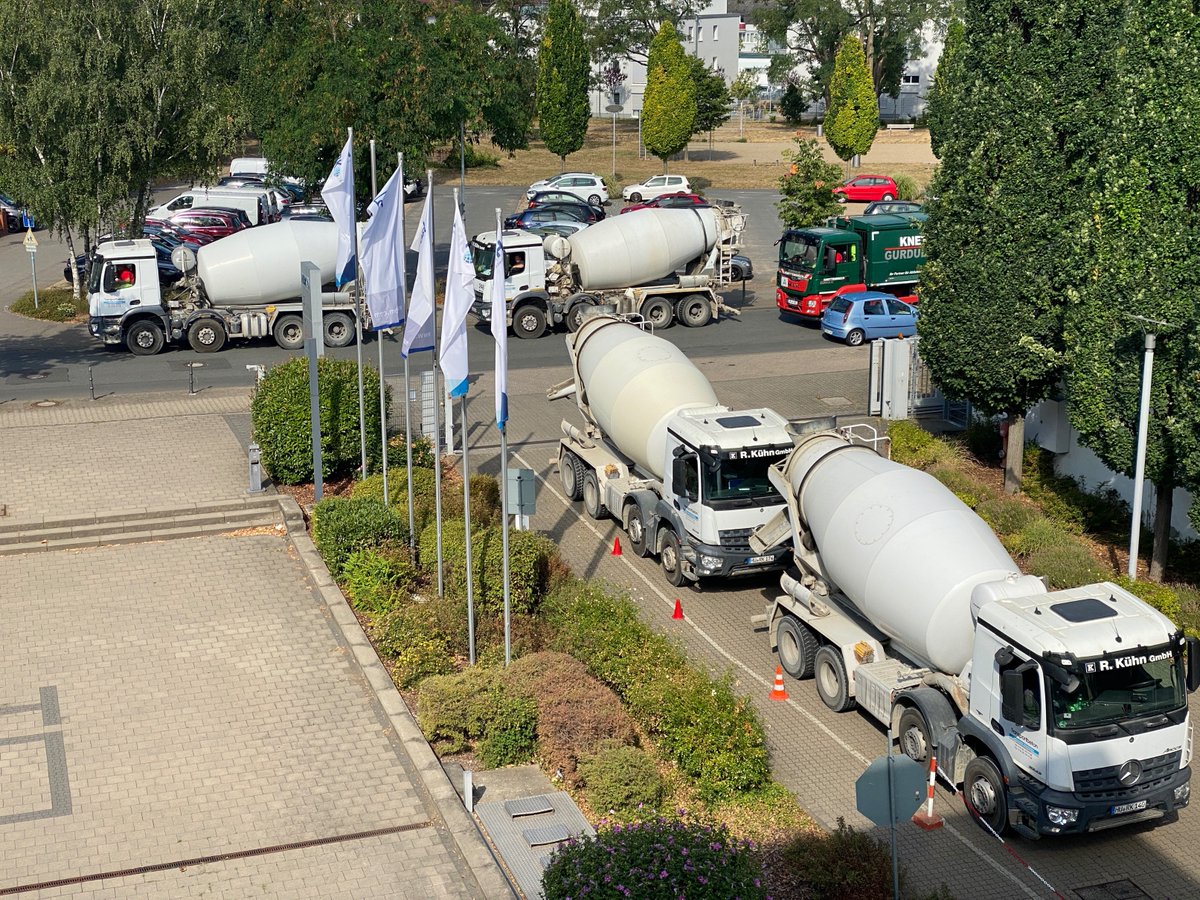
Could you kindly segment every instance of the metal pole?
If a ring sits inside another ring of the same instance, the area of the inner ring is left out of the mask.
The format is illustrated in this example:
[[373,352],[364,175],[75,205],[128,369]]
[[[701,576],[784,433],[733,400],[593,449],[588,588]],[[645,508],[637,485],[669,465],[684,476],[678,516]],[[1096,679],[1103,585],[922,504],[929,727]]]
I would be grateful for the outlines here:
[[475,619],[473,596],[473,561],[471,523],[471,511],[468,457],[468,441],[467,396],[464,394],[461,400],[462,422],[463,485],[465,518],[465,548],[469,657],[470,664],[474,665],[476,660]]
[[[437,306],[434,279],[434,268],[432,259],[428,268],[430,282],[427,287],[433,306],[433,336],[434,430],[435,518],[436,540],[437,594],[440,599],[444,594],[441,487],[441,462],[440,363],[438,344]],[[430,246],[433,247],[433,207],[430,203]],[[433,171],[431,167],[427,171],[427,180],[428,190],[432,191],[433,181]]]
[[[508,450],[506,424],[498,423],[501,443],[500,456],[500,483],[502,510],[502,561],[503,583],[503,606],[505,666],[511,664],[511,612],[510,589],[509,538],[508,464]],[[496,208],[496,234],[499,241],[502,234],[502,209]]]
[[89,378],[89,383],[91,400],[96,400],[95,391],[93,365],[89,364],[88,368]]
[[[404,405],[406,461],[409,544],[410,551],[415,553],[416,545],[414,509],[411,419],[410,411],[411,395],[409,362],[406,355],[403,360],[405,401]],[[400,251],[402,296],[407,302],[407,276],[406,255],[408,246],[405,229],[404,186],[405,181],[403,157],[403,153],[397,153],[397,159],[401,192],[399,212],[400,219],[399,226],[401,246]]]
[[890,827],[890,837],[892,864],[893,898],[900,900],[899,883],[899,873],[896,843],[896,819],[894,806],[895,800],[893,766],[894,768],[893,741],[893,733],[889,723],[887,734],[888,747],[887,752],[887,775],[888,804]]
[[[377,334],[378,356],[379,398],[381,438],[381,455],[383,486],[383,494],[385,506],[390,506],[390,497],[388,481],[388,434],[386,392],[384,376],[384,359],[383,336]],[[372,199],[376,198],[378,193],[377,184],[376,143],[375,139],[371,139],[370,143]],[[401,184],[400,201],[403,202],[403,185]]]
[[617,114],[614,112],[612,116],[612,174],[615,180],[616,170],[616,130]]
[[1134,474],[1134,486],[1128,568],[1128,576],[1132,581],[1137,579],[1137,566],[1142,518],[1142,509],[1145,461],[1147,449],[1148,425],[1154,353],[1156,345],[1156,334],[1148,332],[1145,336],[1145,349],[1140,401],[1138,435]]
[[[362,314],[362,283],[359,262],[358,233],[357,227],[356,198],[352,198],[351,211],[351,224],[354,260],[355,260],[355,312],[356,334],[356,352],[358,379],[359,422],[360,438],[360,479],[367,477],[367,465],[365,423],[365,403],[362,350],[363,339]],[[348,129],[348,139],[353,147],[353,127]],[[351,149],[351,163],[353,166],[353,153]]]
[[31,261],[32,283],[35,305],[35,310],[40,308],[38,292],[36,269],[36,251],[31,251],[29,255]]

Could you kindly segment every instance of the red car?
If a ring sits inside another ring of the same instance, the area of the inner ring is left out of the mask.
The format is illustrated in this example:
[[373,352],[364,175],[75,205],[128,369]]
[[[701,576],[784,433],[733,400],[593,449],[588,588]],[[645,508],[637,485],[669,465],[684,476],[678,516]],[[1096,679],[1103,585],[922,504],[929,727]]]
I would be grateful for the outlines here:
[[646,208],[694,208],[710,206],[709,202],[697,194],[682,192],[664,194],[641,203],[632,204],[621,209],[622,214]]
[[241,217],[230,211],[196,208],[175,212],[169,221],[177,227],[189,232],[220,238],[236,233],[244,228],[245,224]]
[[850,178],[843,184],[833,189],[833,193],[838,202],[856,201],[861,202],[888,201],[896,199],[898,195],[897,187],[893,179],[882,175],[864,174]]

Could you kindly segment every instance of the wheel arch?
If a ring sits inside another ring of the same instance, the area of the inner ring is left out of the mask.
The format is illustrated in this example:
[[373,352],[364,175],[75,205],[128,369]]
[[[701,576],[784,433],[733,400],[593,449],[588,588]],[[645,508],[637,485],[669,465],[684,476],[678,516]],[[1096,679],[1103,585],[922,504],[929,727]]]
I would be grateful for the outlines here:
[[913,689],[900,692],[893,705],[891,713],[891,727],[894,733],[899,734],[899,721],[905,709],[914,708],[922,714],[929,729],[929,736],[936,754],[941,747],[947,744],[951,733],[956,733],[957,719],[949,699],[939,690],[925,685]]

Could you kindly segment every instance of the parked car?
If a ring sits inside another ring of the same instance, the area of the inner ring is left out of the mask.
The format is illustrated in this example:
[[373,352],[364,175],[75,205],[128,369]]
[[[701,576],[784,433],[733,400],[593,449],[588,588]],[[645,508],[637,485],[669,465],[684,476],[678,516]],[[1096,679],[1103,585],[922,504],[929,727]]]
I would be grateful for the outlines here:
[[680,175],[659,175],[650,178],[641,183],[627,186],[622,190],[622,198],[627,201],[636,203],[670,193],[691,192],[691,188],[687,178]]
[[731,279],[735,282],[753,280],[753,265],[749,257],[739,254],[735,254],[731,260]]
[[844,342],[851,346],[858,346],[869,340],[893,337],[908,337],[916,334],[917,309],[889,294],[875,291],[864,291],[835,297],[822,315],[821,330],[824,335]]
[[288,208],[287,215],[293,218],[301,216],[312,217],[318,217],[332,220],[332,216],[325,204],[317,200],[306,203],[294,203]]
[[537,193],[551,189],[566,192],[592,206],[599,206],[608,201],[609,197],[603,178],[593,173],[571,172],[533,183],[527,191],[526,196],[529,200]]
[[711,205],[706,199],[697,194],[684,192],[676,192],[661,195],[652,199],[624,207],[620,212],[625,213],[647,208],[703,208]]
[[844,183],[833,189],[833,194],[838,202],[854,201],[859,202],[886,201],[894,200],[898,195],[897,187],[893,179],[884,175],[864,174],[851,177]]
[[147,219],[143,227],[143,233],[148,237],[152,237],[158,234],[168,236],[195,249],[215,240],[214,236],[190,231],[180,228],[167,220]]
[[606,212],[603,205],[594,205],[586,203],[574,195],[565,191],[553,190],[536,192],[532,197],[528,197],[528,206],[533,207],[546,204],[561,203],[574,203],[587,205],[591,209],[595,210],[598,220],[605,218]]
[[529,226],[522,230],[545,238],[554,235],[568,237],[588,227],[588,223],[572,221],[559,221],[557,222],[545,222]]
[[182,229],[196,233],[210,235],[216,238],[224,237],[244,229],[242,219],[229,212],[197,208],[175,212],[169,220]]
[[570,221],[588,224],[584,215],[574,208],[555,205],[528,209],[506,218],[503,225],[507,229],[519,229],[524,230],[532,226],[551,222]]
[[422,196],[424,191],[424,186],[422,180],[418,177],[406,177],[404,184],[404,197],[406,201],[416,199]]
[[7,223],[8,232],[15,232],[20,230],[22,226],[21,221],[22,211],[18,204],[11,198],[4,194],[0,193],[0,209],[4,212]]
[[863,211],[862,215],[878,215],[897,214],[901,215],[913,213],[922,212],[923,208],[921,204],[914,201],[898,200],[881,200],[869,204]]

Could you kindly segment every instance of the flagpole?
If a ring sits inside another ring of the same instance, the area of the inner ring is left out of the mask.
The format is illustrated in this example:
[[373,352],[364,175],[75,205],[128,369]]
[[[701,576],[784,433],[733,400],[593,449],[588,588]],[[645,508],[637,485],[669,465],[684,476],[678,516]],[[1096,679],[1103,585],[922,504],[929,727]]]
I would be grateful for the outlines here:
[[[441,483],[441,417],[440,412],[441,400],[437,313],[434,268],[431,260],[428,269],[429,284],[427,286],[432,306],[433,340],[434,425],[435,523],[436,537],[437,593],[439,598],[444,596]],[[434,217],[432,203],[429,208],[430,212],[429,232],[430,246],[432,250],[435,232],[433,227]],[[431,195],[433,184],[433,171],[430,167],[427,171],[427,188]]]
[[[350,221],[355,267],[355,309],[356,331],[356,355],[357,359],[360,447],[361,460],[360,479],[367,477],[366,437],[365,430],[365,397],[364,393],[362,348],[363,338],[362,320],[363,316],[361,271],[359,257],[356,205],[356,196],[351,196]],[[348,127],[348,138],[351,148],[350,162],[351,166],[350,179],[353,184],[353,127]]]
[[[411,395],[409,363],[407,354],[403,354],[406,462],[409,544],[410,552],[415,553],[416,545],[414,507],[412,449],[410,406]],[[404,201],[404,187],[405,183],[403,153],[398,153],[399,182],[401,194],[399,200],[399,229],[401,272],[401,290],[407,306],[407,267],[406,263],[407,243],[405,228]],[[407,327],[407,314],[405,327]]]
[[[468,455],[467,393],[463,393],[461,400],[462,428],[462,469],[465,523],[465,550],[469,656],[469,663],[474,666],[476,659],[475,618],[473,596],[473,561],[472,544],[470,482]],[[466,352],[468,332],[464,326],[463,332],[464,348],[464,357],[469,358]],[[457,212],[459,201],[459,190],[454,189],[454,201]],[[455,242],[452,236],[450,254],[456,253]],[[453,270],[448,266],[447,294],[450,290],[449,275]],[[443,332],[448,326],[443,321]]]
[[[511,613],[510,590],[509,541],[509,512],[507,472],[508,468],[508,452],[506,422],[498,422],[501,443],[500,452],[500,486],[502,509],[502,553],[505,667],[511,663]],[[502,235],[502,209],[496,208],[496,240],[500,243]],[[501,323],[500,327],[507,327],[506,323]],[[493,272],[493,278],[498,273]]]
[[[386,393],[384,374],[384,358],[383,337],[381,333],[377,335],[378,351],[379,398],[380,414],[383,492],[385,506],[390,505],[390,498],[388,482],[388,435]],[[371,187],[373,200],[378,196],[377,181],[376,150],[376,140],[371,138],[370,145],[371,169]],[[401,184],[401,203],[403,200],[403,188]]]

